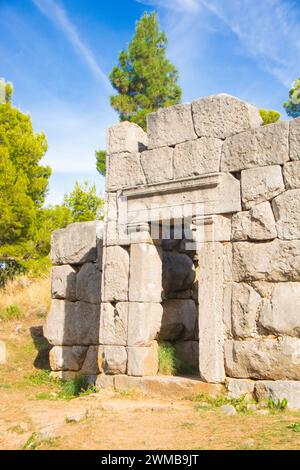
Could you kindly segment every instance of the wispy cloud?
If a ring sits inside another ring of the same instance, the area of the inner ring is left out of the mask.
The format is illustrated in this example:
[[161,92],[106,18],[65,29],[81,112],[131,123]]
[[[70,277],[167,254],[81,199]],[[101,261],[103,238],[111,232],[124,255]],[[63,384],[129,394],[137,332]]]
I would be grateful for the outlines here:
[[51,20],[54,25],[62,31],[78,55],[82,58],[96,78],[102,81],[108,92],[111,92],[111,86],[108,78],[96,61],[94,54],[84,42],[80,36],[76,28],[69,18],[65,10],[53,0],[32,0],[33,2],[40,11]]

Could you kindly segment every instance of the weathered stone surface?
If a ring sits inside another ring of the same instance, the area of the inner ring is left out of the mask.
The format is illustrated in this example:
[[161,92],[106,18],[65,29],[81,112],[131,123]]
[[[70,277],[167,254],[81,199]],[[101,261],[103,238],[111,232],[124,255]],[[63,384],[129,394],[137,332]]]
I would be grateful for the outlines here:
[[258,315],[259,307],[261,304],[261,297],[249,284],[240,283],[238,284],[233,284],[232,289],[232,332],[235,338],[240,338],[244,339],[253,336],[256,330],[256,320]]
[[140,160],[140,154],[136,153],[120,153],[108,156],[108,173],[106,179],[106,191],[116,191],[125,188],[135,187],[136,186],[146,184],[146,180],[143,172]]
[[167,147],[163,147],[157,149],[146,151],[141,154],[141,162],[146,178],[148,184],[157,183],[173,179],[173,148]]
[[163,308],[161,304],[157,303],[143,303],[131,302],[129,305],[128,330],[128,346],[149,346],[156,338],[159,331],[160,331],[163,313]]
[[241,182],[242,202],[247,210],[257,204],[273,198],[285,190],[284,185],[281,167],[278,165],[272,165],[274,166],[259,167],[246,170],[243,170],[241,174]]
[[263,280],[270,281],[300,281],[300,240],[284,241],[277,239],[271,242],[255,244],[246,242],[238,242],[233,244],[233,275],[235,281]]
[[261,312],[259,319],[260,324],[268,331],[272,333],[300,337],[300,318],[299,314],[300,296],[300,283],[285,282],[283,283],[275,284],[272,293],[270,301],[265,301],[264,307]]
[[128,355],[128,376],[147,376],[156,375],[158,371],[158,346],[156,341],[153,341],[150,347],[127,347]]
[[163,310],[162,323],[159,335],[159,340],[172,341],[181,339],[185,340],[197,338],[197,310],[195,302],[192,300],[181,300],[177,299],[175,300],[167,300],[163,302]]
[[100,329],[100,344],[106,345],[110,345],[127,346],[128,316],[128,303],[124,302],[120,302],[114,305],[107,303],[102,303],[101,306]]
[[55,371],[66,370],[76,371],[80,370],[82,366],[85,359],[88,347],[82,346],[56,346],[50,350],[50,363],[51,369]]
[[[101,374],[97,377],[95,385],[99,389],[114,389],[114,384],[115,376],[109,375]],[[127,377],[125,376],[119,376],[122,377]]]
[[253,394],[255,385],[255,382],[251,380],[227,378],[226,381],[226,388],[228,392],[228,398],[239,398],[243,396],[246,396],[247,400],[253,398]]
[[293,160],[300,160],[300,118],[299,118],[292,120],[290,123],[290,159]]
[[247,130],[250,128],[256,128],[262,125],[262,119],[257,109],[248,103],[228,94],[220,94],[196,100],[192,104],[192,109],[196,132],[199,137],[205,136],[212,137],[217,137],[223,139],[227,137]]
[[132,302],[161,302],[162,286],[162,252],[160,247],[144,243],[139,244],[132,244],[130,251],[130,270],[129,293],[129,300]]
[[86,356],[80,372],[84,375],[94,375],[96,376],[99,372],[98,361],[99,347],[94,345],[93,345],[88,348]]
[[98,264],[90,263],[85,263],[77,274],[76,291],[76,295],[77,299],[90,303],[99,304],[101,300],[101,273]]
[[[293,161],[295,162],[289,162],[285,164],[283,168],[283,172],[286,189],[299,189],[300,187],[300,161]],[[300,160],[300,156],[299,159]]]
[[4,341],[0,341],[0,365],[6,364],[6,345]]
[[221,171],[237,171],[258,166],[282,164],[289,160],[289,144],[288,140],[289,130],[289,122],[280,122],[278,123],[270,124],[259,128],[240,133],[228,138],[224,143],[221,161]]
[[51,273],[51,290],[52,298],[57,299],[66,299],[72,301],[76,300],[76,271],[69,265],[62,266],[57,266],[52,268]]
[[95,222],[74,223],[63,229],[56,230],[52,235],[51,246],[51,256],[52,264],[56,265],[67,264],[82,264],[88,262],[93,262],[97,260],[96,239],[99,223],[102,227],[102,222]]
[[180,341],[175,343],[175,347],[177,355],[186,365],[192,366],[195,372],[199,370],[199,342],[197,341]]
[[200,243],[204,242],[223,241],[231,241],[231,217],[222,215],[212,215],[210,216],[201,216],[193,218],[193,225],[194,229],[193,234],[193,240]]
[[55,379],[58,379],[66,381],[70,381],[75,379],[80,376],[81,376],[81,372],[79,371],[52,371],[49,376]]
[[100,308],[96,305],[83,302],[71,302],[60,300],[53,300],[50,312],[47,318],[45,329],[45,336],[52,345],[59,346],[87,345],[98,344],[99,338]]
[[185,254],[179,254],[175,252],[163,252],[163,263],[162,282],[164,291],[164,295],[167,296],[174,292],[183,291],[191,288],[195,280],[196,275],[194,266],[192,261],[190,257]]
[[147,134],[143,130],[143,129],[136,124],[125,121],[117,124],[109,128],[108,132],[107,141],[107,150],[108,156],[115,153],[130,152],[137,152],[142,151],[146,146],[147,148],[148,140]]
[[197,137],[195,133],[190,104],[181,104],[165,108],[159,109],[157,112],[149,114],[147,117],[147,125],[149,141],[148,149],[150,149],[178,144],[179,143],[194,139]]
[[108,246],[110,247],[105,247],[103,256],[104,262],[102,277],[102,302],[126,301],[128,300],[129,266],[129,255],[126,249],[125,249],[120,246]]
[[114,377],[114,381],[115,389],[121,391],[136,390],[140,390],[141,392],[141,383],[142,379],[141,377],[137,377],[125,375],[117,375]]
[[[127,352],[125,347],[121,346],[103,346],[102,350],[99,347],[99,355],[102,356],[102,367],[105,373],[105,374],[112,375],[121,374],[125,374],[127,369]],[[98,358],[98,363],[100,367],[101,364],[101,359]],[[101,367],[98,368],[101,370]]]
[[279,400],[287,399],[287,408],[292,409],[300,409],[300,381],[280,380],[275,381],[260,381],[256,382],[255,388],[255,392],[256,398],[260,401],[266,402],[270,399],[272,399],[276,402]]
[[269,202],[262,202],[248,211],[240,212],[232,216],[232,240],[240,241],[241,240],[272,240],[277,237],[277,233],[274,216]]
[[287,240],[300,239],[300,189],[293,189],[295,190],[290,190],[276,197],[272,202],[273,209],[276,221],[276,225],[279,238]]
[[274,339],[247,341],[235,341],[229,340],[225,341],[225,364],[227,375],[231,377],[273,380],[300,380],[300,340],[296,338],[286,338],[278,339]]
[[219,172],[222,146],[222,140],[208,137],[203,137],[203,138],[180,144],[175,147],[174,156],[174,178],[176,179],[190,177],[208,173]]

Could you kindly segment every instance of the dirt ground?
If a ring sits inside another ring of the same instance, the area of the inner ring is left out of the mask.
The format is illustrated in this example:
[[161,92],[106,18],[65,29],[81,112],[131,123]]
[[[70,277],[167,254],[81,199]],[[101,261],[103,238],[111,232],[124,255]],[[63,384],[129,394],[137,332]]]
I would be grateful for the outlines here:
[[0,449],[89,449],[108,450],[145,449],[149,450],[186,449],[196,450],[207,449],[300,449],[300,412],[263,410],[245,413],[238,413],[232,416],[224,415],[218,407],[204,406],[188,399],[175,401],[146,397],[133,391],[127,392],[114,392],[104,391],[72,399],[59,398],[57,394],[57,384],[49,383],[40,374],[39,369],[47,366],[47,344],[40,335],[45,313],[43,305],[40,312],[37,308],[34,313],[17,320],[0,321],[0,339],[5,341],[8,350],[7,365],[0,365]]

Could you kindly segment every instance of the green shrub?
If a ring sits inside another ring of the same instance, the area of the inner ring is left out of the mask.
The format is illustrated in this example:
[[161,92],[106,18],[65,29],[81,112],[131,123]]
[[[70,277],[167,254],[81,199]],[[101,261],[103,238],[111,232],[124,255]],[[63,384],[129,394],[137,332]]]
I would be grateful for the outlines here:
[[20,320],[22,317],[23,319],[23,313],[21,309],[16,305],[11,305],[4,309],[0,309],[0,319],[7,321]]
[[272,110],[268,110],[261,109],[259,112],[263,121],[263,125],[266,125],[274,123],[279,121],[281,115],[279,112]]
[[277,401],[271,398],[269,398],[268,401],[268,408],[271,410],[275,410],[284,411],[286,408],[288,404],[288,402],[286,398],[281,399],[283,400],[278,399]]
[[165,342],[160,342],[158,351],[159,359],[159,373],[162,375],[192,375],[196,373],[196,369],[190,364],[178,357],[175,347],[171,343]]

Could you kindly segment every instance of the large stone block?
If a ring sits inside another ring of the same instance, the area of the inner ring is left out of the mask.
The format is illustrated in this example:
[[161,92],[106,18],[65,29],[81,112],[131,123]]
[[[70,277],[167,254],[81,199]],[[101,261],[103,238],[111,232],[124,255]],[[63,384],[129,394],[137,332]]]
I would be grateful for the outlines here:
[[162,283],[165,296],[169,296],[176,292],[180,291],[184,291],[192,288],[196,275],[194,266],[193,262],[190,257],[185,254],[181,254],[174,252],[163,252],[163,262]]
[[226,388],[228,392],[228,398],[240,398],[245,395],[247,399],[252,399],[253,397],[255,382],[251,380],[227,378],[226,381]]
[[121,346],[104,346],[101,348],[99,348],[99,352],[98,363],[100,371],[103,369],[104,373],[110,375],[125,374],[127,370],[127,352],[125,347]]
[[296,338],[286,338],[248,341],[235,341],[229,340],[225,341],[225,364],[227,375],[231,377],[240,378],[250,378],[262,380],[300,380],[300,340]]
[[300,409],[300,381],[280,380],[275,381],[260,381],[256,382],[255,387],[255,394],[258,401],[267,402],[270,398],[276,402],[281,401],[286,398],[287,402],[287,408],[292,409]]
[[241,176],[241,182],[242,202],[247,210],[257,204],[273,198],[285,190],[281,167],[278,165],[274,165],[270,166],[254,168],[242,171]]
[[79,371],[81,368],[84,362],[88,348],[84,346],[56,346],[50,350],[50,365],[52,370],[57,371],[65,371],[69,370],[74,371]]
[[201,216],[193,218],[193,240],[200,243],[204,242],[223,241],[231,241],[231,217],[224,215],[212,215],[210,216]]
[[0,365],[6,364],[6,345],[4,341],[0,341]]
[[119,246],[111,246],[105,247],[103,256],[104,260],[103,264],[102,283],[102,302],[128,301],[129,268],[129,255],[126,249]]
[[52,302],[51,309],[46,321],[45,332],[45,336],[52,345],[59,346],[87,345],[98,344],[99,340],[100,309],[98,305],[91,304],[84,302],[71,302],[60,300],[53,300]]
[[269,165],[282,164],[289,160],[289,143],[288,139],[289,133],[289,122],[280,122],[278,123],[270,124],[257,129],[253,129],[230,137],[224,143],[221,161],[221,171],[230,171],[234,172],[253,167]]
[[233,215],[232,220],[232,240],[238,241],[247,240],[271,240],[277,237],[277,233],[274,216],[269,202],[263,202],[255,206],[254,205],[250,211],[244,211]]
[[72,301],[76,300],[76,271],[69,265],[62,266],[57,266],[52,268],[51,273],[51,290],[52,298],[57,299],[66,299]]
[[157,337],[159,331],[160,331],[163,313],[163,308],[161,304],[157,303],[144,303],[130,302],[129,305],[128,328],[128,346],[149,346]]
[[198,327],[197,323],[198,317],[196,303],[192,300],[181,300],[177,299],[175,300],[167,300],[163,302],[163,312],[161,328],[159,334],[159,339],[162,340],[168,341],[196,339],[198,335]]
[[121,189],[134,187],[140,185],[146,184],[146,181],[141,164],[140,157],[140,153],[120,153],[108,156],[108,168],[106,180],[106,191],[116,191]]
[[128,303],[124,302],[120,302],[114,305],[107,303],[102,303],[101,306],[100,334],[100,344],[107,345],[127,346],[128,315]]
[[125,152],[138,152],[143,150],[147,146],[148,142],[148,138],[146,134],[141,127],[134,123],[126,122],[121,122],[109,128],[108,132],[107,141],[107,151],[108,155]]
[[98,221],[94,222],[90,222],[74,223],[63,229],[56,230],[52,235],[51,246],[51,260],[53,265],[70,264],[82,264],[88,262],[95,262],[97,258],[96,240],[102,235],[98,235],[104,223]]
[[208,137],[203,137],[203,138],[180,144],[175,147],[174,156],[174,179],[184,178],[210,173],[219,172],[222,146],[222,140]]
[[101,273],[97,264],[91,263],[85,263],[77,274],[76,291],[76,295],[77,299],[83,301],[96,304],[101,302]]
[[290,159],[293,160],[300,160],[300,118],[299,118],[292,120],[290,123]]
[[149,347],[127,347],[128,355],[128,375],[137,377],[148,376],[156,375],[158,371],[158,347],[157,342],[154,341]]
[[284,241],[277,239],[271,242],[255,244],[246,242],[238,242],[233,244],[233,275],[235,281],[263,280],[270,281],[300,281],[300,240]]
[[99,373],[98,358],[99,350],[99,346],[98,346],[93,345],[88,348],[85,359],[82,366],[80,373],[83,375],[90,376],[95,376]]
[[300,159],[299,157],[299,161],[289,162],[285,164],[283,168],[283,172],[286,189],[299,189],[300,187]]
[[223,139],[227,137],[247,130],[250,128],[256,128],[262,125],[262,119],[257,109],[248,103],[228,94],[220,94],[196,100],[192,104],[192,109],[196,132],[199,137],[205,136],[212,137],[217,137]]
[[235,338],[241,338],[243,339],[248,338],[254,335],[256,331],[256,319],[258,315],[258,311],[261,304],[261,296],[250,286],[247,284],[241,283],[239,284],[233,284],[232,289],[232,332]]
[[194,373],[195,372],[199,370],[199,342],[197,341],[180,341],[175,343],[175,347],[177,355],[185,364],[186,365],[190,366],[194,369]]
[[158,183],[174,179],[173,178],[173,148],[167,147],[163,147],[157,149],[146,151],[141,154],[141,162],[146,178],[148,184]]
[[293,189],[295,190],[290,190],[276,197],[272,202],[273,209],[276,221],[276,225],[279,238],[287,240],[300,239],[300,189]]
[[270,301],[265,299],[264,305],[259,317],[259,322],[264,329],[275,334],[286,335],[300,337],[300,318],[299,314],[300,298],[300,283],[287,282],[275,284],[272,292]]
[[172,146],[182,142],[195,139],[197,137],[195,133],[190,104],[180,104],[165,108],[160,109],[156,112],[152,113],[147,116],[147,126],[149,141],[148,149],[150,149],[167,146]]
[[132,302],[160,302],[162,293],[162,252],[160,247],[144,243],[140,243],[131,245],[130,252],[130,269],[129,292],[129,300]]

